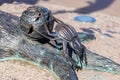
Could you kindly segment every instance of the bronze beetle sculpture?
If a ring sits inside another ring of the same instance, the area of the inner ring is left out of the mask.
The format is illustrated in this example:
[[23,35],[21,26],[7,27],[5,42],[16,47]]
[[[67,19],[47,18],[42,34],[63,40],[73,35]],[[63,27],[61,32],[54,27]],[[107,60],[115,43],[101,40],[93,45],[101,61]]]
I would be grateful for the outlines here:
[[[77,67],[81,69],[82,68],[82,63],[79,64],[81,64],[80,68],[79,66],[76,66],[80,63],[77,63],[74,59],[73,61],[72,56],[69,55],[69,50],[68,46],[70,46],[73,51],[78,59],[82,62],[84,58],[85,59],[85,63],[87,64],[86,59],[86,54],[84,50],[85,48],[81,43],[81,42],[78,38],[78,34],[75,29],[71,26],[66,24],[62,21],[54,17],[48,9],[43,7],[34,6],[32,7],[26,8],[28,9],[24,11],[20,19],[20,29],[28,36],[32,38],[38,39],[42,39],[45,38],[51,40],[58,40],[58,39],[62,40],[63,44],[63,50],[66,56],[71,61],[70,64],[73,68]],[[58,23],[57,24],[55,27],[55,33],[57,34],[50,34],[53,32],[54,22]]]

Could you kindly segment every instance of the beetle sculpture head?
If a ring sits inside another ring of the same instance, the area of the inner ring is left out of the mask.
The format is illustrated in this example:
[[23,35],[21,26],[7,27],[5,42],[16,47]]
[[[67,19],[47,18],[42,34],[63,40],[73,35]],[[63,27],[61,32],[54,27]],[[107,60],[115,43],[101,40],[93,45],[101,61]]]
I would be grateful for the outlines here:
[[[45,24],[46,24],[49,31],[51,32],[53,30],[54,20],[52,16],[51,10],[50,12],[47,8],[39,6],[33,6],[28,8],[26,8],[28,9],[23,12],[21,17],[20,18],[20,28],[23,32],[24,33],[28,36],[36,39],[43,39],[44,37],[38,33],[39,32],[42,34],[48,35],[47,31],[44,25]],[[38,31],[37,33],[36,30]]]

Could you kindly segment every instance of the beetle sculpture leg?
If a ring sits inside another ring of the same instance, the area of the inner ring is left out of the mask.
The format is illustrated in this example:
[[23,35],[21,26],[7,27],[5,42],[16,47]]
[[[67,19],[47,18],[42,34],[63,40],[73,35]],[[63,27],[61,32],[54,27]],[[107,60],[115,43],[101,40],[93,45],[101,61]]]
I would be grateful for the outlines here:
[[83,65],[84,62],[85,66],[87,66],[87,60],[86,53],[85,49],[86,49],[82,44],[81,46],[81,50],[79,52],[75,51],[74,52],[75,54],[73,55],[77,55],[76,56],[76,57],[75,57],[72,59],[76,59],[76,58],[77,57],[77,59],[78,66],[80,66],[79,70],[80,69],[82,69]]
[[[71,66],[73,69],[77,69],[77,70],[82,68],[78,66],[76,61],[73,59],[72,58],[69,53],[69,49],[67,45],[68,43],[69,42],[63,41],[63,52],[68,62]],[[78,56],[77,57],[78,59]]]
[[48,34],[48,35],[52,35],[49,30],[47,25],[43,14],[41,12],[42,18],[42,20],[44,24],[44,26]]
[[81,62],[85,64],[87,67],[87,60],[86,49],[85,51],[86,47],[85,46],[81,44],[81,53],[82,55],[80,57]]
[[65,41],[63,41],[63,49],[64,53],[68,53],[67,46],[67,42]]
[[87,54],[85,49],[87,48],[83,45],[83,51],[82,49],[83,53],[82,51],[83,55],[83,61],[86,66],[87,66]]

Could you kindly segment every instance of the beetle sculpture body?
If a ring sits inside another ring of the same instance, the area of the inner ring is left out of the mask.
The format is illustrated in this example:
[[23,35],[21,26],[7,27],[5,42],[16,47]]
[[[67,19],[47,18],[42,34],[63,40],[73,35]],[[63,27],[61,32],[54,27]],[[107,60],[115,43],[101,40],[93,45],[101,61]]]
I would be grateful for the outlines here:
[[[71,26],[63,23],[59,23],[55,28],[55,31],[58,37],[63,40],[63,50],[66,51],[64,52],[68,54],[68,57],[70,55],[68,50],[69,50],[67,46],[70,46],[73,50],[73,52],[77,55],[81,62],[82,61],[83,61],[84,58],[85,60],[86,61],[86,55],[85,57],[86,54],[84,50],[85,48],[81,43],[80,39],[78,38],[78,34],[75,29]],[[71,63],[76,65],[73,65],[73,67],[77,67],[76,63]],[[82,63],[81,66],[80,68],[82,68]],[[87,63],[87,62],[84,63],[88,64]]]

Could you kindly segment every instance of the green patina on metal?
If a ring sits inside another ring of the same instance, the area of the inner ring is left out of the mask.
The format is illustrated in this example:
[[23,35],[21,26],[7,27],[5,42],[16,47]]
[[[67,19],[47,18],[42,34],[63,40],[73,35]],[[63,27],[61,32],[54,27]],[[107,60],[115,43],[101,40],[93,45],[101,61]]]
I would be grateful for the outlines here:
[[92,40],[95,40],[96,38],[94,35],[85,33],[78,33],[79,38],[81,41],[82,42],[88,42]]

